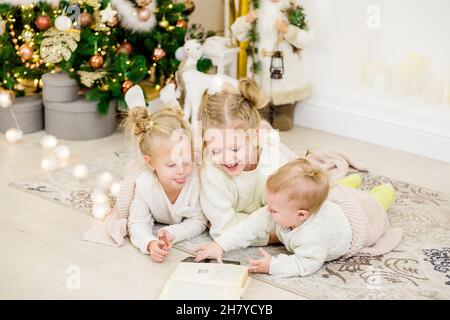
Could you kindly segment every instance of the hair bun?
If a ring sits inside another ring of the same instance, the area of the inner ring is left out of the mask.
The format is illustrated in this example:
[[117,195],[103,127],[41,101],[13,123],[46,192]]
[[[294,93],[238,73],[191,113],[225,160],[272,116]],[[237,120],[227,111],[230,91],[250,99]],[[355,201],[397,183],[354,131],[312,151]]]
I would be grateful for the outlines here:
[[129,111],[129,119],[132,125],[132,131],[134,135],[138,136],[145,132],[149,121],[150,116],[147,108],[143,107],[135,107]]
[[269,101],[268,97],[263,94],[254,80],[246,78],[242,78],[239,82],[238,88],[240,93],[245,99],[249,101],[252,106],[258,109],[265,107]]

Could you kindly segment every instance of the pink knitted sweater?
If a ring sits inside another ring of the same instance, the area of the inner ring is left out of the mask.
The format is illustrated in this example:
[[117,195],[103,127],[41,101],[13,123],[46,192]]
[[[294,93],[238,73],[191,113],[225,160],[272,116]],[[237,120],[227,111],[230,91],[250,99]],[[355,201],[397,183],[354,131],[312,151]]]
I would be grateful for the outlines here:
[[347,216],[352,227],[352,241],[350,250],[343,256],[346,258],[356,255],[371,256],[375,256],[384,254],[392,250],[400,243],[402,235],[402,229],[398,228],[390,229],[389,224],[388,215],[381,206],[369,193],[363,191],[348,188],[338,185],[330,190],[328,200],[336,203]]

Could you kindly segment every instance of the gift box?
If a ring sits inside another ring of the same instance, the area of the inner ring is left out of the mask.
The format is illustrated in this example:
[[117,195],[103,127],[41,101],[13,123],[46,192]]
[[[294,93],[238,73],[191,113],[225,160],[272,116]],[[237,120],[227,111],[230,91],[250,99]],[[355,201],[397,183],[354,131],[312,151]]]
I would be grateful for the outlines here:
[[61,139],[72,140],[90,140],[105,137],[114,133],[117,127],[116,112],[116,102],[111,100],[108,115],[100,115],[97,110],[97,101],[88,101],[85,97],[81,96],[77,100],[64,103],[44,100],[45,112],[45,131]]
[[77,100],[79,96],[79,88],[78,84],[76,80],[71,78],[64,72],[57,73],[47,73],[42,76],[43,84],[43,88],[42,93],[44,101],[61,102],[69,102]]
[[[44,120],[42,100],[38,94],[33,96],[25,97],[19,97],[14,100],[12,108],[21,130],[25,134],[43,130],[44,126]],[[0,108],[0,132],[4,133],[11,128],[16,127],[13,117],[10,112],[9,108]]]

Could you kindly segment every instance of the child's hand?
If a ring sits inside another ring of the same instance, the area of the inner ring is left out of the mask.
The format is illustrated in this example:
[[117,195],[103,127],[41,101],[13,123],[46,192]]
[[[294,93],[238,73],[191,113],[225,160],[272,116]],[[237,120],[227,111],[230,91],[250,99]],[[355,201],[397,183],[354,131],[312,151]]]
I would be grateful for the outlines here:
[[158,233],[158,239],[164,241],[165,244],[163,248],[166,251],[170,250],[173,246],[173,242],[175,238],[169,231],[165,229],[161,229]]
[[222,263],[222,258],[224,251],[220,245],[215,242],[211,242],[211,243],[204,245],[200,246],[196,251],[197,255],[195,259],[196,262],[199,262],[208,258],[213,258],[217,259],[219,263]]
[[288,31],[289,24],[286,22],[282,20],[277,20],[275,24],[275,26],[278,32],[285,33],[289,32]]
[[249,13],[246,17],[247,22],[251,23],[257,19],[257,12],[254,10],[250,12]]
[[166,243],[162,240],[153,240],[148,244],[147,249],[150,254],[151,261],[158,262],[158,263],[163,262],[166,258],[169,252],[169,251],[164,249]]
[[250,260],[250,263],[249,272],[256,273],[269,273],[270,269],[270,265],[272,256],[265,251],[264,249],[260,248],[259,249],[260,253],[263,257],[262,259],[256,260]]

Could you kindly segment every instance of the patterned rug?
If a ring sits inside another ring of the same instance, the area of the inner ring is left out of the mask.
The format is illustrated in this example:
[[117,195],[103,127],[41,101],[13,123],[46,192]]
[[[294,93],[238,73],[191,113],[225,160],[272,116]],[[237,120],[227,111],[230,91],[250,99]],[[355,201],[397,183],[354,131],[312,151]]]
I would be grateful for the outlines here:
[[[417,186],[370,174],[363,174],[363,189],[367,190],[375,185],[388,182],[392,184],[397,192],[397,199],[389,213],[391,225],[403,227],[404,235],[402,242],[395,251],[383,256],[370,258],[364,257],[355,257],[348,259],[341,259],[326,263],[318,272],[310,276],[284,279],[266,275],[254,275],[254,277],[275,286],[282,288],[311,299],[450,299],[450,195],[445,194]],[[117,152],[90,161],[88,165],[91,173],[90,178],[83,182],[78,181],[72,177],[72,167],[66,167],[46,176],[37,176],[27,180],[10,183],[13,187],[29,192],[73,209],[89,214],[92,207],[90,196],[97,173],[108,171],[120,182],[123,168],[131,155]],[[257,247],[226,253],[225,259],[238,260],[243,264],[248,264],[248,260],[258,257]],[[205,232],[197,238],[180,243],[175,247],[191,254],[198,245],[211,240]],[[273,255],[286,252],[282,246],[270,246],[266,249]]]

